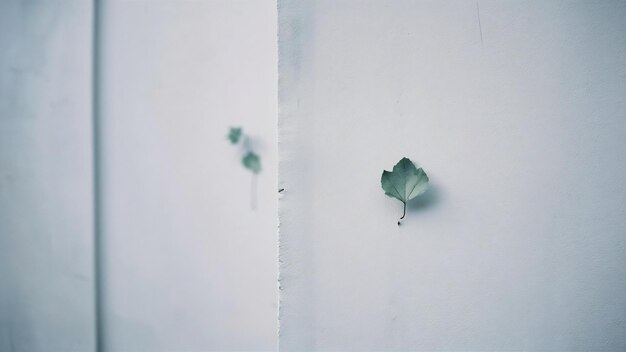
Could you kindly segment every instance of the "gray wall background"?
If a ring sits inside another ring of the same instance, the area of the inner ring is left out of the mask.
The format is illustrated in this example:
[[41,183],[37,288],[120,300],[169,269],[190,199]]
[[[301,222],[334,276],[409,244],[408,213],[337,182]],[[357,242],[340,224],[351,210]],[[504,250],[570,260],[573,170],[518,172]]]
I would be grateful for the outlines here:
[[[622,185],[626,167],[626,3],[619,1],[316,1],[280,0],[279,5],[280,37],[279,96],[280,186],[286,189],[279,202],[281,279],[280,346],[282,351],[442,351],[459,350],[506,351],[626,351],[626,190]],[[431,176],[432,190],[411,204],[403,226],[395,225],[402,212],[401,202],[385,197],[380,185],[380,174],[406,155],[420,164]]]
[[[101,337],[105,351],[193,351],[274,350],[276,345],[276,133],[276,7],[273,1],[114,1],[101,1],[100,86],[101,167],[103,280]],[[94,351],[96,337],[94,258],[92,98],[94,1],[20,1],[0,0],[0,351]],[[226,139],[229,127],[239,125],[252,136],[265,168],[257,179],[258,210],[250,211],[250,174],[241,166],[239,153]]]

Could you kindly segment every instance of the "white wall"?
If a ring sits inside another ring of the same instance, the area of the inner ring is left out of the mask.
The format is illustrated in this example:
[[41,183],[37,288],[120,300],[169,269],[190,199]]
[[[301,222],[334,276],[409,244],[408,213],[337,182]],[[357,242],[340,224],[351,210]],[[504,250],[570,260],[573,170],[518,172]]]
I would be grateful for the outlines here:
[[92,172],[91,103],[91,70],[92,6],[91,1],[23,1],[5,0],[0,3],[0,351],[93,351],[95,337],[94,316]]
[[[476,1],[279,1],[280,42],[279,91],[280,187],[286,188],[280,202],[281,351],[470,350],[622,351],[626,349],[626,191],[622,184],[626,168],[626,7],[623,2],[551,1]],[[379,176],[405,155],[423,166],[431,178],[432,190],[410,206],[403,226],[396,226],[402,204],[383,195]]]
[[[189,351],[274,350],[276,345],[277,276],[276,219],[276,9],[273,1],[116,1],[103,2],[102,106],[104,225],[103,229],[105,261],[104,265],[105,345],[107,351]],[[226,140],[229,126],[241,126],[254,137],[264,168],[258,179],[258,204],[255,212],[249,206],[251,174],[242,167],[237,149]]]

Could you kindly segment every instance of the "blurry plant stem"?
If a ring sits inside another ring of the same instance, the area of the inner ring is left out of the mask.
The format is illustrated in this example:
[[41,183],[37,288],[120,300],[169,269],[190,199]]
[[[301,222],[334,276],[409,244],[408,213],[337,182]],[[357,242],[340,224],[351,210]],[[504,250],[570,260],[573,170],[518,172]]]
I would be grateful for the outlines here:
[[257,174],[253,173],[252,172],[251,185],[251,189],[250,200],[251,210],[256,210],[256,205],[257,199],[256,201],[257,185]]

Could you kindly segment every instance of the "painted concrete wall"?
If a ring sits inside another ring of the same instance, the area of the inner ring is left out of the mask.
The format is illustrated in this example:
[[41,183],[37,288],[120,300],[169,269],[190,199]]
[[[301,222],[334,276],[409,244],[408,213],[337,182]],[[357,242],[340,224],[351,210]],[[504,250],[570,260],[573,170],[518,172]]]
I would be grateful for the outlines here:
[[[619,1],[455,1],[309,1],[279,0],[280,43],[279,90],[279,186],[286,189],[279,202],[281,280],[280,351],[468,350],[617,351],[626,350],[626,190],[623,186],[626,163],[626,5]],[[418,162],[429,174],[433,188],[419,200],[412,202],[403,226],[396,226],[402,204],[382,194],[379,175],[405,155]]]
[[0,340],[0,351],[92,351],[95,345],[92,208],[91,67],[92,6],[90,1],[7,1],[0,1]]
[[[277,310],[276,163],[276,7],[273,1],[119,1],[103,2],[102,106],[104,223],[105,282],[104,286],[105,318],[105,345],[109,351],[245,351],[275,350]],[[264,167],[257,180],[257,210],[252,212],[250,205],[251,174],[242,167],[238,149],[230,145],[226,138],[229,126],[240,126],[253,137]]]

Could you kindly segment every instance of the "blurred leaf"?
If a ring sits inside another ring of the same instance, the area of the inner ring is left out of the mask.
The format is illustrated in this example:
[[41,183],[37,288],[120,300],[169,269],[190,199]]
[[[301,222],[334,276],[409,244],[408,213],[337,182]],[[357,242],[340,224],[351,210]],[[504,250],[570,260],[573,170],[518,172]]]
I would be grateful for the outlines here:
[[254,173],[256,174],[260,172],[261,168],[260,156],[251,151],[246,154],[242,160],[244,167],[250,170]]
[[239,141],[242,135],[242,128],[238,127],[237,128],[231,127],[230,130],[228,137],[228,138],[232,144],[237,144]]

